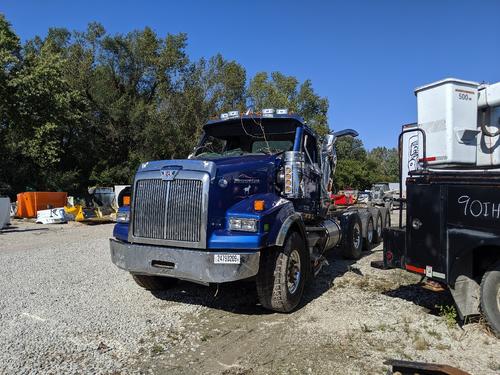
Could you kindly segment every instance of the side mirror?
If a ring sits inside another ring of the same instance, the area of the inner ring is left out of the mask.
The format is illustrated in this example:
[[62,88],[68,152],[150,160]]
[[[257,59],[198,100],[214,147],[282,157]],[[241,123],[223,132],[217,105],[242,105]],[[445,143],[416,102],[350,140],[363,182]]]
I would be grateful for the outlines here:
[[331,134],[327,134],[324,138],[323,140],[322,149],[322,154],[331,154],[333,151],[334,145],[337,137],[335,135]]
[[345,129],[333,133],[334,136],[338,138],[345,136],[357,137],[359,134],[358,132],[352,129]]
[[333,152],[334,145],[337,139],[338,138],[346,136],[356,137],[359,135],[358,132],[352,129],[346,129],[328,134],[324,137],[322,147],[322,153],[324,154],[328,154]]

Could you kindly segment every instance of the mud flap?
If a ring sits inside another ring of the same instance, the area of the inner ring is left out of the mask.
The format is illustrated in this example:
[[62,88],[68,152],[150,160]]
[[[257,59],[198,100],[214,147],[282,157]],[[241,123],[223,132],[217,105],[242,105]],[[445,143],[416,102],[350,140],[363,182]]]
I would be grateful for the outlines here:
[[385,228],[383,232],[383,262],[385,268],[405,268],[404,260],[406,252],[406,232],[405,228]]

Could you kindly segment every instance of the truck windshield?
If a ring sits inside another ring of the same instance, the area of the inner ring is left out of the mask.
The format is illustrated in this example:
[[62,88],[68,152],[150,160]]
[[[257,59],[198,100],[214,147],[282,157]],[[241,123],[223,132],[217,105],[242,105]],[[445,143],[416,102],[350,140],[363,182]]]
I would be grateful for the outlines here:
[[250,124],[241,122],[234,124],[217,124],[205,129],[205,133],[195,151],[195,158],[209,159],[234,156],[276,154],[292,150],[293,148],[295,136],[295,126],[278,126],[271,124]]

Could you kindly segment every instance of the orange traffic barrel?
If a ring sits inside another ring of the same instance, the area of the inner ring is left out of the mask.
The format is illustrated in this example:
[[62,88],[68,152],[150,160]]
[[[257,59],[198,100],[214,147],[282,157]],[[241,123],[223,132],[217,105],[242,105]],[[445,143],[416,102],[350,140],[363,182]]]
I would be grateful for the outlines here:
[[63,207],[67,204],[67,192],[24,192],[17,194],[17,212],[15,216],[25,218],[32,218],[37,216],[37,211],[50,208]]

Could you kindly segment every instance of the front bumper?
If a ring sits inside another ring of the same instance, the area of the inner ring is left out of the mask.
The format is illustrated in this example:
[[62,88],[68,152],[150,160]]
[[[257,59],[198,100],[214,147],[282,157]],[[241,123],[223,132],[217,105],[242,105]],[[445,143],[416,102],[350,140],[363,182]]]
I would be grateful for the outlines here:
[[[260,251],[234,251],[212,252],[181,248],[164,247],[140,244],[136,244],[110,239],[111,257],[114,264],[120,268],[135,274],[166,276],[201,283],[221,283],[245,279],[256,275],[259,269]],[[241,264],[214,264],[214,253],[233,254],[240,254]]]

